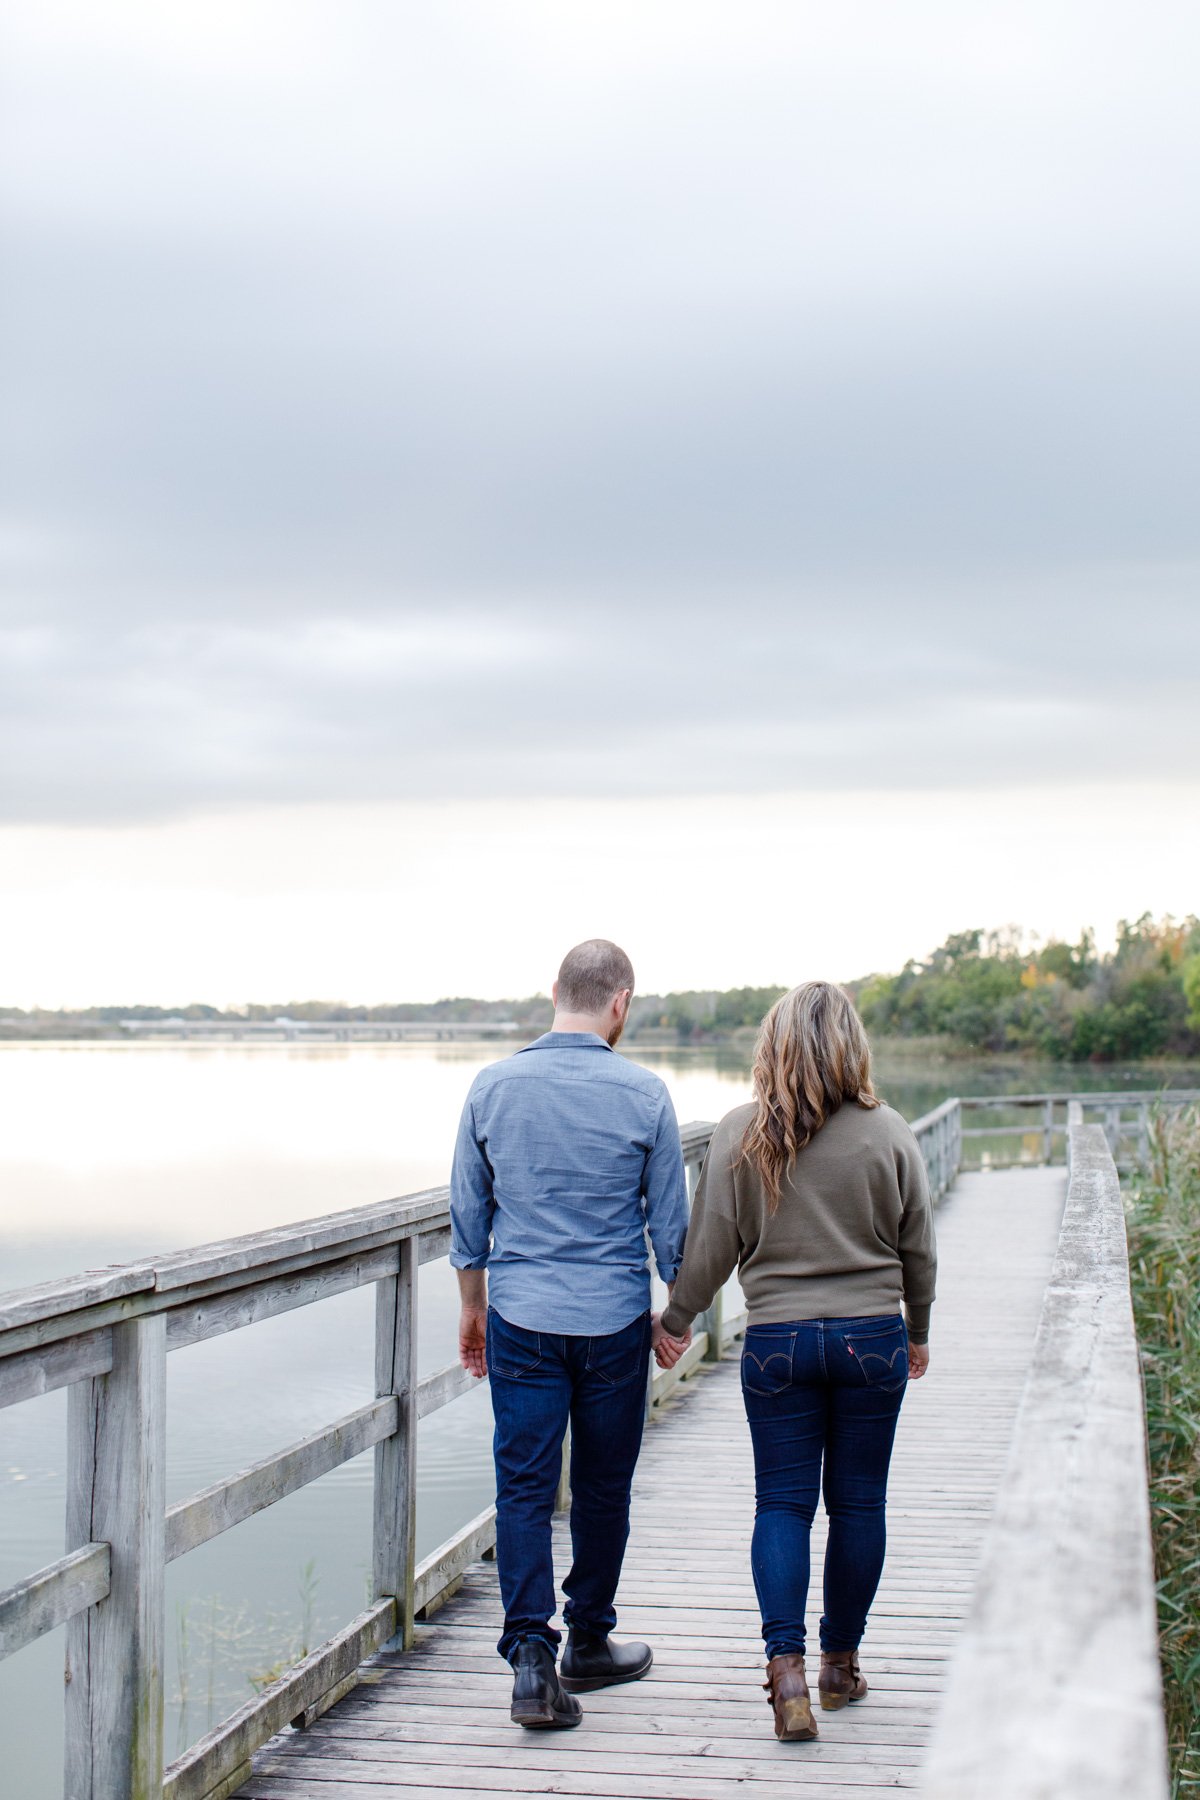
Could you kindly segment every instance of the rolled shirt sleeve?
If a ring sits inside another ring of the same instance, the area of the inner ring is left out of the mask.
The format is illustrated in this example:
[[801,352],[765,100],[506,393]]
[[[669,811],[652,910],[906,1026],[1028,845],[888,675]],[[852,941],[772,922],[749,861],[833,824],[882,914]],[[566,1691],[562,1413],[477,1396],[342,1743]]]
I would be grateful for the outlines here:
[[456,1269],[481,1269],[486,1267],[491,1249],[492,1220],[494,1209],[493,1172],[484,1147],[478,1138],[472,1097],[469,1093],[461,1117],[453,1159],[450,1188],[451,1245],[449,1262]]
[[646,1221],[656,1266],[661,1279],[668,1284],[675,1282],[683,1252],[689,1217],[686,1176],[678,1124],[670,1096],[664,1092],[659,1111],[654,1141],[647,1155],[643,1179],[643,1198]]

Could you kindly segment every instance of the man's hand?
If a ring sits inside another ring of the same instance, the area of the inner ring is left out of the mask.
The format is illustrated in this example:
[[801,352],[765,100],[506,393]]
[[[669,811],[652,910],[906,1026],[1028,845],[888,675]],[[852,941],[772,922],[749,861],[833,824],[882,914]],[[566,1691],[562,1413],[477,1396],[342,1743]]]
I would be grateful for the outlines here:
[[926,1372],[929,1365],[930,1353],[928,1344],[909,1344],[908,1372],[908,1380],[919,1380]]
[[486,1353],[486,1310],[464,1307],[460,1315],[459,1336],[459,1355],[461,1364],[473,1377],[482,1378],[487,1374]]
[[488,1309],[486,1271],[482,1269],[457,1270],[461,1307],[459,1334],[459,1354],[461,1366],[474,1377],[481,1378],[487,1374],[486,1355],[486,1329]]
[[692,1333],[690,1327],[680,1339],[673,1337],[664,1331],[661,1321],[661,1314],[655,1312],[652,1316],[652,1348],[659,1367],[663,1369],[670,1369],[676,1364],[692,1341]]

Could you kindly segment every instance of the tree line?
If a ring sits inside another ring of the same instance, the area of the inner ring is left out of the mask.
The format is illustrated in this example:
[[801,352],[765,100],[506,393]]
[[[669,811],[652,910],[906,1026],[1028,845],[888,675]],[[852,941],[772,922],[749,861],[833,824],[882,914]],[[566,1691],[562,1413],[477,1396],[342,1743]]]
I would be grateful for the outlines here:
[[1098,954],[1093,931],[1085,931],[1076,944],[1054,941],[1028,949],[1015,929],[991,933],[976,929],[953,934],[923,963],[911,961],[896,975],[877,975],[849,984],[869,1032],[892,1037],[939,1036],[973,1051],[1026,1051],[1065,1061],[1132,1059],[1169,1055],[1200,1056],[1200,919],[1154,919],[1149,913],[1118,924],[1115,948]]
[[[1068,1062],[1200,1055],[1200,919],[1144,916],[1119,923],[1114,949],[1100,954],[1090,929],[1074,944],[1055,940],[1031,946],[1017,928],[955,932],[924,961],[911,960],[896,975],[875,974],[846,982],[873,1037],[939,1039],[967,1052],[1025,1051]],[[251,1004],[233,1011],[197,1002],[175,1008],[128,1004],[59,1011],[11,1009],[0,1012],[0,1036],[118,1036],[122,1019],[273,1020],[279,1017],[322,1022],[512,1024],[531,1037],[549,1026],[553,1010],[546,994],[517,999],[485,1000],[471,997],[361,1005],[315,1000]],[[717,1040],[756,1028],[784,986],[745,986],[635,996],[627,1030],[628,1041],[661,1041],[665,1035],[681,1043]]]

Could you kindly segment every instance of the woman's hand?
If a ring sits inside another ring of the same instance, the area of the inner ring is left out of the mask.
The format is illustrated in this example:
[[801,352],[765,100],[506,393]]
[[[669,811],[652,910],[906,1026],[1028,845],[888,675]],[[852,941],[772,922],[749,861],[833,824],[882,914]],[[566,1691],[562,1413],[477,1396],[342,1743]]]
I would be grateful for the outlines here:
[[915,1344],[909,1343],[908,1376],[909,1380],[919,1380],[928,1370],[930,1354],[928,1344]]
[[656,1360],[660,1368],[667,1369],[672,1368],[692,1341],[692,1333],[689,1327],[682,1338],[675,1338],[665,1332],[662,1326],[660,1313],[653,1313],[652,1318],[652,1346]]

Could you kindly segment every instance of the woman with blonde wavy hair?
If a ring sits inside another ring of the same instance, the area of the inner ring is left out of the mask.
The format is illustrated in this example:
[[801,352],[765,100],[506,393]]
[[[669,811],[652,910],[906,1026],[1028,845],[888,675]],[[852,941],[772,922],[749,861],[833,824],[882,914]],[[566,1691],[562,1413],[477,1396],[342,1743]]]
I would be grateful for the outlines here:
[[779,999],[762,1022],[753,1063],[754,1101],[730,1111],[716,1128],[703,1166],[680,1272],[662,1322],[667,1333],[680,1337],[737,1268],[749,1311],[741,1380],[756,1465],[756,1510],[751,1557],[767,1659],[766,1687],[781,1740],[817,1737],[805,1667],[810,1528],[823,1483],[828,1520],[818,1693],[822,1708],[838,1709],[868,1693],[857,1653],[884,1564],[886,1479],[906,1382],[925,1374],[936,1267],[932,1213],[923,1157],[909,1126],[873,1092],[868,1041],[849,996],[831,983],[810,980]]

